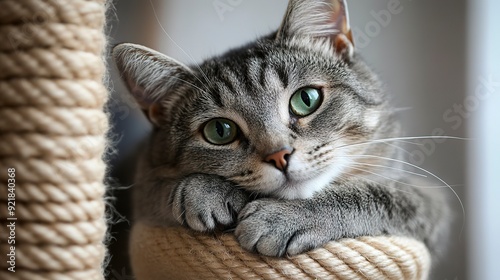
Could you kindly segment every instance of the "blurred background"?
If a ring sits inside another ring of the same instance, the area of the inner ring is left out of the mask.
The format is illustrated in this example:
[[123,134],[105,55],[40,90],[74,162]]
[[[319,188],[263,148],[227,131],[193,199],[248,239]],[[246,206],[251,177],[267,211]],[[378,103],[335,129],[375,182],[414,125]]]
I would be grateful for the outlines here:
[[[416,145],[409,146],[408,161],[430,171],[449,184],[461,200],[465,209],[464,217],[459,200],[450,189],[449,196],[455,215],[454,226],[449,241],[449,250],[435,269],[431,279],[500,279],[498,261],[500,225],[500,158],[500,68],[500,16],[500,2],[493,0],[418,0],[378,0],[374,1],[348,1],[352,28],[358,51],[380,76],[393,98],[394,105],[401,110],[399,115],[407,136],[422,136],[443,135],[463,137],[467,140],[444,140],[430,139],[415,141]],[[193,64],[271,32],[279,26],[287,4],[287,0],[190,0],[146,1],[116,0],[111,16],[110,35],[112,43],[131,42],[148,46],[187,64]],[[114,195],[114,225],[110,231],[114,237],[110,244],[111,261],[108,267],[108,279],[133,279],[127,260],[127,238],[130,226],[129,217],[130,212],[129,192],[132,185],[131,169],[135,162],[133,150],[151,128],[129,98],[111,61],[112,100],[110,104],[117,150],[111,159],[113,167],[110,174],[110,195]]]

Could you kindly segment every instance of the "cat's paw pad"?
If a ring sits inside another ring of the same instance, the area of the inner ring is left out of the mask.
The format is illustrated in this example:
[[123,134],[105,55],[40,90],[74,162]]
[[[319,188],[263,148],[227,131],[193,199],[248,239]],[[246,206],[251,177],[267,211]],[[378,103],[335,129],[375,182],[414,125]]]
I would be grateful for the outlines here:
[[320,238],[314,233],[314,229],[308,224],[306,211],[289,202],[281,202],[269,199],[264,199],[251,202],[242,210],[239,216],[239,222],[235,234],[241,246],[247,250],[259,253],[268,256],[274,256],[295,255],[317,247],[322,244],[324,237]]
[[178,222],[192,229],[199,231],[212,231],[219,227],[225,227],[233,225],[236,222],[238,213],[242,210],[248,200],[247,194],[230,183],[220,180],[207,180],[206,176],[198,176],[183,181],[174,191],[172,201],[172,208],[173,214]]

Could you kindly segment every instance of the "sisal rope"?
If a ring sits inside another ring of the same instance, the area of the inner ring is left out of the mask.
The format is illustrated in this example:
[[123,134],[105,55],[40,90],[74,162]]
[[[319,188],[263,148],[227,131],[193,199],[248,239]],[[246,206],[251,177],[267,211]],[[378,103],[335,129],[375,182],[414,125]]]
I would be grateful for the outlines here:
[[362,237],[355,239],[345,239],[328,243],[323,247],[304,254],[286,258],[276,258],[266,257],[244,251],[230,233],[213,236],[195,232],[182,228],[155,228],[139,223],[134,225],[130,241],[132,264],[134,273],[138,280],[149,279],[296,279],[337,279],[341,280],[360,279],[394,280],[411,279],[427,279],[430,266],[430,255],[424,244],[412,239],[394,236]]
[[[0,232],[0,279],[103,279],[102,264],[105,254],[103,242],[106,230],[103,195],[105,190],[103,183],[106,167],[102,159],[106,143],[105,135],[108,125],[107,117],[103,110],[108,94],[103,81],[105,70],[103,56],[106,40],[103,32],[107,2],[103,0],[0,0],[0,218],[2,225]],[[16,219],[15,240],[16,265],[14,273],[7,271],[8,233],[4,224],[10,216],[7,210],[7,168],[15,168]]]

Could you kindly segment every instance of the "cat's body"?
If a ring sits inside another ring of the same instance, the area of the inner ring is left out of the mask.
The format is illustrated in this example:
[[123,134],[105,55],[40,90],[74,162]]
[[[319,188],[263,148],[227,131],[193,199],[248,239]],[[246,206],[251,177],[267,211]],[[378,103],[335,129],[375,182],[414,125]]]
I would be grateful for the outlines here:
[[276,256],[300,253],[339,238],[386,234],[410,236],[424,241],[432,251],[440,251],[439,239],[446,231],[446,209],[444,201],[438,195],[430,195],[412,185],[405,173],[394,177],[404,167],[399,159],[400,149],[386,143],[369,141],[399,136],[399,128],[376,77],[354,52],[342,1],[299,0],[291,2],[282,25],[278,31],[251,44],[206,61],[199,66],[187,67],[174,60],[146,48],[130,44],[118,45],[113,52],[129,88],[156,127],[145,149],[134,189],[135,219],[158,225],[183,224],[200,231],[235,227],[235,233],[242,247],[267,255]]

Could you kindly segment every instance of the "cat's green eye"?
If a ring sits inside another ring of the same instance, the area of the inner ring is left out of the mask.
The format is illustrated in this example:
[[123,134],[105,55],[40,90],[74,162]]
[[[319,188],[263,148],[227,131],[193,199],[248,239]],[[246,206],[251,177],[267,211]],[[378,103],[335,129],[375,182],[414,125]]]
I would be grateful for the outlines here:
[[216,118],[218,119],[213,119],[206,123],[203,129],[203,133],[206,140],[211,143],[217,145],[223,145],[228,144],[232,142],[236,139],[238,130],[237,125],[233,121],[226,119],[220,118]]
[[303,117],[309,115],[315,111],[319,107],[321,100],[320,90],[313,88],[309,87],[305,87],[298,90],[292,95],[290,102],[290,108],[293,113],[294,114],[299,117]]

